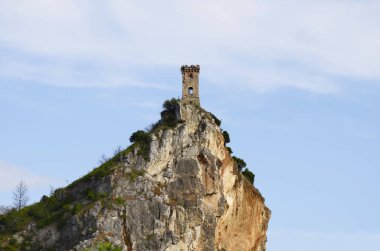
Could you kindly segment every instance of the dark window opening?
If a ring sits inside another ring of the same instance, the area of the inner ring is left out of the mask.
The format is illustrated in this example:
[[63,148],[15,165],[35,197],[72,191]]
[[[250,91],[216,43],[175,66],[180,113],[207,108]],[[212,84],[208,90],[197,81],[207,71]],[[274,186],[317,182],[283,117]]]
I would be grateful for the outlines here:
[[193,78],[193,74],[191,72],[189,75],[190,78]]
[[193,87],[189,87],[188,89],[188,93],[189,95],[193,95],[194,93]]

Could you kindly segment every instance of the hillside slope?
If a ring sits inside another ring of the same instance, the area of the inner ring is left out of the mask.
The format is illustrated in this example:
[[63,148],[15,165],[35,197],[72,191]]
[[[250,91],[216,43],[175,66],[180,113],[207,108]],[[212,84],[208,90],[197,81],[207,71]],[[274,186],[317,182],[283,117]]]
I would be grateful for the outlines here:
[[39,203],[0,217],[0,250],[156,250],[229,250],[265,251],[266,233],[271,213],[264,203],[264,199],[257,189],[241,174],[224,143],[224,136],[213,115],[198,107],[173,100],[167,103],[160,122],[153,126],[149,133],[134,134],[134,144],[126,150],[119,152],[111,159],[90,173],[63,189],[59,189],[49,197],[45,196]]

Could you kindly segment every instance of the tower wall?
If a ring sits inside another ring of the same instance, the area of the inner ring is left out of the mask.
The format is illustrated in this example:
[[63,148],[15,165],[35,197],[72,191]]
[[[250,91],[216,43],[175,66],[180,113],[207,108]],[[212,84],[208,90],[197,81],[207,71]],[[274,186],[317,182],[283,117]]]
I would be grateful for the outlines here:
[[189,66],[185,65],[181,67],[182,77],[182,98],[183,102],[188,103],[194,104],[200,106],[199,89],[199,73],[200,69],[199,65],[193,65]]

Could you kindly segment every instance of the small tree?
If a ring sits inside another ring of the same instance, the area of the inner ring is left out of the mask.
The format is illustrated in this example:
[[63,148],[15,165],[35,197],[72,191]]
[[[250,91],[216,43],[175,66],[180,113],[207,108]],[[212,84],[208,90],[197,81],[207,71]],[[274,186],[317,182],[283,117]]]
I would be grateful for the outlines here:
[[233,159],[236,163],[240,172],[247,166],[246,162],[242,159],[235,156],[233,156]]
[[133,143],[138,142],[136,143],[143,142],[148,142],[150,141],[150,137],[148,133],[142,130],[139,130],[135,132],[130,136],[130,142]]
[[166,110],[170,111],[175,110],[177,105],[178,105],[178,100],[174,98],[173,98],[169,100],[165,100],[163,104],[163,109]]
[[115,150],[114,151],[114,156],[115,156],[121,153],[122,151],[122,147],[121,146],[117,146]]
[[256,175],[247,169],[249,168],[247,168],[241,173],[251,182],[249,183],[254,184],[255,176]]
[[213,118],[215,123],[216,123],[216,125],[220,127],[222,122],[221,120],[217,118],[214,114],[210,113],[211,117]]
[[223,135],[225,143],[225,145],[228,143],[230,143],[230,137],[228,132],[227,131],[223,131]]
[[176,114],[176,110],[178,106],[178,99],[173,98],[169,100],[166,100],[163,105],[163,110],[161,113],[161,121],[160,119],[161,124],[171,128],[174,128],[177,124],[178,122]]
[[18,210],[26,206],[26,205],[29,200],[28,192],[28,188],[26,184],[21,180],[15,188],[15,189],[13,192],[13,201],[14,207]]
[[99,161],[98,160],[99,165],[103,165],[105,163],[109,160],[106,156],[105,154],[102,154]]

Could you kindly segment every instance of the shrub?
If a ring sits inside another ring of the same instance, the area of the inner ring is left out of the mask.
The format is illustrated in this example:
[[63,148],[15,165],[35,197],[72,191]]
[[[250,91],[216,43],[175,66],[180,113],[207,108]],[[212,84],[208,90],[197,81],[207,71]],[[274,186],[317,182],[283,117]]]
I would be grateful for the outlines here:
[[130,136],[130,142],[132,143],[136,142],[138,143],[143,142],[150,141],[150,137],[148,133],[142,130],[139,130],[135,132]]
[[92,201],[95,201],[96,199],[96,195],[94,191],[88,191],[87,196],[88,199]]
[[233,156],[233,160],[234,160],[238,167],[239,171],[242,171],[247,165],[244,160],[239,158],[235,156]]
[[141,170],[134,169],[133,168],[130,172],[126,173],[126,177],[132,182],[135,182],[139,176],[143,176],[145,172]]
[[214,114],[210,113],[211,116],[216,124],[216,125],[220,127],[222,122],[221,120],[217,118]]
[[73,214],[77,214],[82,211],[83,207],[83,205],[78,203],[79,204],[75,204],[72,212]]
[[171,111],[166,111],[166,110],[161,112],[161,125],[171,128],[174,128],[177,124],[177,118],[175,114],[175,112]]
[[167,100],[163,103],[163,110],[161,113],[161,119],[159,123],[161,126],[165,126],[170,128],[174,128],[178,123],[177,117],[176,114],[176,110],[179,104],[179,100],[174,98]]
[[228,132],[227,131],[223,131],[223,135],[224,139],[225,143],[224,141],[225,145],[228,143],[230,143],[230,137]]
[[179,103],[178,104],[179,100],[178,99],[172,98],[172,99],[164,101],[163,105],[163,109],[169,111],[175,111],[175,110]]
[[89,189],[87,189],[86,192],[87,199],[91,200],[92,201],[97,201],[106,197],[107,197],[107,195],[103,193],[101,193],[95,192]]
[[43,198],[40,202],[26,207],[19,210],[12,210],[5,215],[0,215],[0,225],[5,227],[2,230],[0,227],[0,234],[13,234],[22,231],[26,225],[33,221],[36,223],[38,229],[49,225],[60,220],[66,212],[73,200],[72,196],[66,196],[62,198],[58,199],[57,192],[49,197],[45,196]]
[[114,245],[108,242],[103,242],[105,243],[100,243],[98,246],[98,251],[122,251],[122,248],[118,247],[119,246],[114,246]]
[[231,148],[232,147],[226,147],[230,154],[234,153],[233,152]]
[[130,140],[132,143],[136,143],[139,148],[138,153],[138,154],[146,160],[147,160],[149,159],[149,155],[151,138],[150,134],[148,132],[141,130],[139,130],[137,131],[131,135]]
[[253,173],[246,168],[242,173],[250,182],[251,184],[255,184],[254,183],[255,176],[254,173]]
[[114,199],[114,203],[118,205],[123,205],[125,203],[125,199],[121,197],[116,197],[118,198]]

